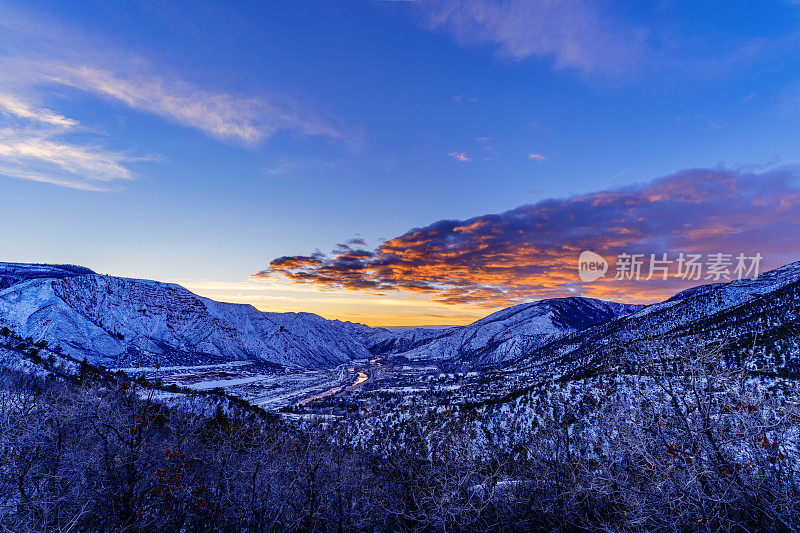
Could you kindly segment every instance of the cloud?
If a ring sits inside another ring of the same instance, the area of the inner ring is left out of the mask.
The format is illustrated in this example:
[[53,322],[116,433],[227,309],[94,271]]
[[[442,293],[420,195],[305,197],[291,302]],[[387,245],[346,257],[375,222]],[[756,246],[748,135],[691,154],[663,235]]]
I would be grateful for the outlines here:
[[457,160],[457,161],[464,162],[470,161],[470,159],[464,152],[460,152],[452,151],[454,152],[449,152],[448,155],[449,156]]
[[0,174],[9,177],[44,182],[76,189],[98,191],[111,190],[113,182],[132,179],[132,173],[126,165],[128,162],[145,159],[134,157],[100,148],[68,143],[58,140],[54,135],[38,130],[22,131],[4,128],[0,132]]
[[71,128],[79,123],[76,120],[70,119],[63,116],[50,110],[42,108],[36,109],[13,95],[0,93],[0,111],[18,118],[32,120],[40,123],[67,128]]
[[619,254],[702,253],[763,254],[763,268],[775,267],[799,258],[793,255],[800,247],[800,189],[797,172],[791,169],[754,173],[722,169],[690,169],[638,186],[597,192],[561,199],[549,199],[498,214],[483,215],[467,220],[442,220],[381,243],[375,250],[340,248],[329,254],[279,257],[257,276],[282,278],[327,289],[346,289],[374,293],[399,290],[426,295],[435,302],[495,307],[543,298],[580,295],[629,301],[650,302],[660,300],[683,288],[705,282],[680,279],[673,274],[668,280],[645,281],[604,279],[585,284],[578,279],[577,260],[583,250],[595,251],[614,265]]
[[528,156],[529,159],[534,160],[540,162],[541,162],[547,159],[544,155],[537,153],[530,153]]
[[639,29],[620,27],[603,14],[593,5],[582,0],[504,0],[500,1],[478,0],[440,0],[417,4],[423,11],[428,26],[433,29],[439,29],[452,33],[461,44],[468,45],[483,43],[494,43],[501,55],[517,60],[533,57],[552,58],[556,69],[571,69],[585,75],[616,76],[635,69],[642,63],[645,52],[645,32]]
[[32,64],[29,68],[38,74],[40,83],[64,85],[94,94],[126,105],[131,108],[156,115],[175,123],[202,131],[218,139],[249,145],[258,144],[281,129],[311,136],[322,136],[348,142],[358,142],[336,126],[287,96],[277,95],[247,98],[220,92],[206,91],[174,77],[169,78],[150,72],[135,71],[119,73],[89,65],[75,65],[59,63],[49,63],[41,65]]
[[43,182],[83,190],[99,191],[112,189],[115,181],[132,179],[133,175],[127,163],[153,158],[149,157],[136,157],[95,146],[69,142],[64,138],[80,126],[78,121],[23,100],[14,95],[0,92],[0,116],[4,119],[0,129],[0,176]]
[[11,177],[39,181],[88,190],[110,190],[114,181],[134,179],[129,163],[151,157],[137,157],[104,148],[96,141],[87,143],[85,139],[91,131],[77,120],[41,103],[59,101],[53,97],[70,97],[77,91],[202,132],[216,139],[246,146],[258,145],[279,131],[331,139],[355,149],[360,148],[361,136],[343,128],[332,119],[320,115],[308,106],[284,94],[264,90],[256,96],[240,95],[200,86],[184,79],[165,65],[159,65],[129,50],[116,49],[95,33],[90,37],[41,17],[27,17],[9,9],[0,23],[3,39],[0,43],[0,160],[0,174]]
[[[25,108],[19,106],[19,95],[37,93],[46,88],[72,88],[126,106],[131,109],[158,116],[170,122],[201,131],[214,138],[247,146],[253,146],[264,141],[279,131],[287,131],[303,135],[325,137],[358,149],[362,143],[360,134],[348,131],[287,95],[263,93],[256,98],[203,89],[174,75],[163,73],[142,58],[121,64],[107,58],[99,58],[89,54],[64,59],[57,57],[43,57],[10,56],[0,57],[0,67],[14,76],[0,76],[0,84],[5,87],[7,101],[0,101],[0,106],[25,114]],[[40,117],[45,120],[57,120],[61,116],[55,113],[50,117]]]
[[344,246],[353,247],[362,247],[366,246],[366,241],[362,238],[352,238],[348,240],[347,240]]
[[776,61],[797,48],[797,32],[764,31],[761,35],[745,38],[740,32],[727,35],[721,32],[703,32],[668,23],[670,13],[681,11],[665,2],[659,3],[652,16],[635,23],[626,20],[627,9],[617,9],[613,3],[584,0],[431,0],[410,3],[427,29],[449,33],[462,46],[487,45],[495,50],[498,56],[515,61],[537,58],[551,62],[554,69],[572,71],[584,78],[619,81],[638,78],[641,74],[661,73],[671,80],[706,80],[731,76]]

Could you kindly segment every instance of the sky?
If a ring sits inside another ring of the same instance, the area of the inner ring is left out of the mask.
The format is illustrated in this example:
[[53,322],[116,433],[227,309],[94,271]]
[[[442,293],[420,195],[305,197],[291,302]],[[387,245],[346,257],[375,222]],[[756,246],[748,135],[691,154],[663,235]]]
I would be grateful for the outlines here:
[[[686,287],[720,280],[711,260],[733,277],[743,261],[760,257],[760,271],[800,259],[800,3],[785,0],[757,2],[468,1],[228,2],[52,2],[0,2],[0,191],[5,221],[0,260],[82,264],[101,273],[174,282],[213,299],[251,304],[265,311],[303,311],[375,325],[464,324],[505,306],[549,297],[586,296],[642,303],[658,301]],[[582,251],[593,251],[609,264],[604,278],[583,282],[578,269]],[[700,256],[704,269],[699,277],[681,275],[681,254]],[[642,258],[642,280],[625,271],[626,257]],[[655,267],[657,258],[670,262],[666,280]]]

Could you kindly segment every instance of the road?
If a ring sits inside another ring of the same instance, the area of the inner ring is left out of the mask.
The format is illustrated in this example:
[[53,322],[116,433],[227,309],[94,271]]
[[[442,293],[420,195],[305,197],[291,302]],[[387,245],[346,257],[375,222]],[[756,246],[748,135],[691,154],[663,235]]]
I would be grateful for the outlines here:
[[368,372],[358,371],[356,380],[350,386],[338,386],[325,391],[308,397],[296,403],[295,406],[304,406],[310,402],[324,398],[361,386],[367,382],[370,377]]

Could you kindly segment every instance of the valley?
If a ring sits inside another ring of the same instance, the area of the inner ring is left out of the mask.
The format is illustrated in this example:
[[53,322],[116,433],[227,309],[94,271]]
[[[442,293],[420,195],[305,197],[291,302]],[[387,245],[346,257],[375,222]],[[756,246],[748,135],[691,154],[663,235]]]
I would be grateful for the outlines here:
[[209,390],[220,389],[229,395],[241,398],[251,404],[272,411],[286,410],[294,406],[304,406],[321,399],[341,393],[347,393],[367,383],[377,367],[365,361],[356,361],[330,369],[316,370],[297,368],[287,368],[277,369],[247,361],[239,361],[214,365],[205,365],[170,367],[112,368],[113,372],[122,371],[134,378],[143,377],[149,381],[167,389],[173,388],[195,390]]
[[414,405],[436,410],[511,401],[544,384],[563,384],[608,372],[609,365],[630,373],[634,362],[647,353],[713,349],[724,343],[718,354],[723,364],[745,365],[752,373],[790,379],[797,373],[800,344],[800,263],[794,263],[752,279],[694,288],[647,308],[578,297],[544,300],[507,308],[466,326],[442,329],[412,328],[396,331],[325,319],[306,313],[265,313],[248,306],[220,303],[200,297],[176,285],[98,275],[80,267],[1,263],[0,324],[34,342],[41,340],[60,345],[69,356],[156,384],[169,399],[181,391],[218,391],[293,420],[319,416],[350,418]]
[[[667,508],[683,498],[725,503],[726,509],[745,498],[749,509],[759,505],[766,485],[769,507],[757,507],[768,518],[773,504],[785,507],[796,498],[794,481],[800,450],[800,263],[792,263],[753,279],[698,287],[646,307],[582,298],[562,298],[519,304],[462,327],[392,330],[330,320],[305,313],[270,313],[201,298],[180,286],[94,274],[78,267],[0,263],[0,408],[20,421],[4,435],[6,446],[19,447],[16,435],[23,435],[25,449],[39,450],[45,433],[49,456],[60,456],[60,426],[66,421],[78,429],[68,441],[73,454],[103,455],[111,426],[117,448],[131,450],[127,469],[139,472],[149,494],[162,490],[161,476],[170,469],[196,472],[192,494],[205,494],[208,480],[226,476],[229,491],[249,496],[222,505],[236,524],[244,501],[259,502],[267,513],[296,516],[271,500],[271,486],[296,499],[326,493],[326,509],[374,524],[387,500],[404,514],[397,523],[441,524],[441,508],[457,520],[474,515],[521,527],[539,522],[543,509],[597,523],[591,511],[577,510],[563,500],[582,493],[598,508],[623,509],[616,522],[636,524],[624,514],[630,507],[661,519],[652,509]],[[48,392],[38,412],[54,418],[44,428],[30,429],[26,411],[43,390]],[[333,495],[344,493],[368,512],[339,508]],[[686,503],[684,524],[696,524],[703,507]],[[17,464],[0,467],[0,472],[13,477]],[[729,481],[732,470],[742,478],[733,490]],[[152,484],[146,467],[160,463]],[[616,490],[623,502],[604,502]],[[700,477],[713,480],[711,489],[697,483]],[[176,448],[194,460],[184,465]],[[144,454],[138,447],[141,441],[152,447]],[[108,477],[118,473],[111,458]],[[408,499],[425,493],[421,504]],[[241,462],[231,471],[229,460]]]

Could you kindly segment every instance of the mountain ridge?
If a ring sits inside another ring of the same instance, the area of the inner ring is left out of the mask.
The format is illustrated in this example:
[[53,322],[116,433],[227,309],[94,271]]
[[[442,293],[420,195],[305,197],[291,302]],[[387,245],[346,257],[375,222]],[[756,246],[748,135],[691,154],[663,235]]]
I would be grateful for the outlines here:
[[498,311],[468,325],[439,332],[426,339],[416,339],[402,350],[393,352],[411,359],[435,359],[462,362],[466,361],[473,365],[481,366],[504,363],[519,354],[522,347],[535,343],[545,344],[563,334],[578,331],[618,316],[630,313],[644,306],[618,303],[582,297],[565,297],[520,304]]
[[[779,291],[800,282],[800,261],[750,279],[692,287],[656,304],[642,306],[578,297],[539,300],[505,308],[467,325],[448,328],[412,328],[399,331],[328,319],[312,313],[262,312],[251,305],[220,302],[194,294],[178,284],[98,274],[82,266],[0,263],[0,322],[25,336],[57,342],[79,357],[111,366],[211,363],[246,360],[260,364],[315,369],[330,368],[356,361],[378,358],[399,358],[414,363],[435,363],[451,367],[511,367],[559,365],[573,372],[601,364],[611,348],[630,347],[643,340],[662,337],[686,343],[689,335],[703,326],[717,337],[728,335],[733,337],[792,325],[796,315],[796,296],[791,290]],[[795,368],[796,362],[782,359],[776,368]],[[768,309],[770,305],[786,310],[783,317]],[[740,313],[753,323],[741,325]],[[777,330],[771,336],[784,339]]]
[[[737,280],[722,284],[711,284],[687,289],[662,302],[650,305],[630,315],[618,317],[581,331],[567,334],[546,345],[531,347],[512,363],[519,368],[538,365],[542,367],[557,366],[565,373],[580,372],[637,355],[637,350],[675,352],[708,349],[711,345],[727,357],[742,360],[763,351],[770,352],[771,362],[765,354],[755,370],[775,372],[788,367],[796,368],[800,343],[800,265],[800,260],[762,274],[757,278]],[[785,337],[786,344],[781,351],[759,341],[758,336],[771,328],[782,328],[792,330]],[[751,345],[725,348],[725,344],[736,345],[743,336],[753,341]],[[742,324],[744,315],[749,319]]]
[[[443,354],[434,354],[433,359],[466,363],[506,361],[515,347],[515,335],[504,336],[501,330],[528,327],[531,320],[540,320],[529,333],[543,340],[606,319],[631,308],[623,304],[580,298],[564,301],[583,302],[568,316],[563,316],[555,300],[543,300],[504,309],[465,326],[444,329],[420,327],[398,332],[357,323],[326,319],[312,313],[279,313],[263,312],[250,305],[219,302],[197,295],[177,284],[142,279],[101,275],[83,267],[0,262],[0,322],[33,339],[47,338],[69,348],[78,356],[108,365],[159,364],[252,360],[263,364],[309,368],[328,368],[358,360],[400,353],[424,359],[422,348],[439,339],[457,336],[464,342],[455,346],[440,346]],[[485,345],[475,351],[481,340],[511,342],[494,355]]]

